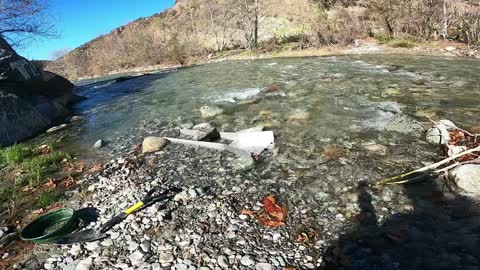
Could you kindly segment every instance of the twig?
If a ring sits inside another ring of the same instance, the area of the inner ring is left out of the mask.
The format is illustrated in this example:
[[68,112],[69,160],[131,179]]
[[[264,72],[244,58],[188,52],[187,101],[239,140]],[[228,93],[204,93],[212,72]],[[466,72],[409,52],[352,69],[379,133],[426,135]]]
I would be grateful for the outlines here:
[[[393,180],[404,178],[411,175],[415,173],[425,172],[429,170],[435,169],[458,158],[468,154],[470,154],[474,152],[480,151],[480,146],[477,147],[469,150],[465,151],[447,158],[440,161],[421,168],[407,173],[392,177],[384,179],[378,182],[377,184],[385,184],[390,182]],[[406,181],[402,181],[400,182],[404,182]]]

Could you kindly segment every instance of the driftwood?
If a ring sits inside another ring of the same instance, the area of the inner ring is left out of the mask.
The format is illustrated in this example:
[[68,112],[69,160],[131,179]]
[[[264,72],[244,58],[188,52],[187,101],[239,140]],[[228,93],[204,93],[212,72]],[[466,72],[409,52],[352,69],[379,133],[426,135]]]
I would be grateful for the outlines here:
[[[404,184],[413,182],[418,179],[425,176],[433,174],[437,174],[441,172],[445,172],[459,165],[464,163],[456,163],[439,170],[433,171],[435,169],[452,161],[468,154],[471,154],[475,152],[480,152],[480,145],[478,147],[471,149],[465,151],[447,158],[440,161],[418,169],[413,171],[409,172],[396,176],[384,179],[376,183],[381,185],[384,184]],[[477,163],[476,159],[471,163]],[[466,162],[471,162],[470,160]]]

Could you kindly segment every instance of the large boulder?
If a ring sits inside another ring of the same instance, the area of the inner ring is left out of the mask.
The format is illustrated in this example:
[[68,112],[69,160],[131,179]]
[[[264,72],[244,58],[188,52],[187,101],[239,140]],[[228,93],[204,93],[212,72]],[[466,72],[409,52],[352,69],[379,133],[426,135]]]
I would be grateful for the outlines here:
[[32,136],[42,131],[51,126],[56,119],[64,117],[70,113],[67,106],[75,96],[73,92],[74,85],[66,79],[56,74],[38,69],[34,64],[17,54],[0,35],[0,146],[5,146],[15,143]]

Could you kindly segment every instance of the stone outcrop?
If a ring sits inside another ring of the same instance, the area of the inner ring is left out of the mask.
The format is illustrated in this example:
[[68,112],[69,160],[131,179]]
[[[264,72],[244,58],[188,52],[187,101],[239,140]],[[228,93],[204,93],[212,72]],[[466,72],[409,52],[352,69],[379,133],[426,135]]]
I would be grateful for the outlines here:
[[66,79],[56,74],[38,69],[34,64],[19,55],[12,49],[4,39],[0,35],[0,146],[5,146],[18,142],[34,135],[50,127],[55,120],[69,114],[67,104],[76,97],[72,92],[74,85]]

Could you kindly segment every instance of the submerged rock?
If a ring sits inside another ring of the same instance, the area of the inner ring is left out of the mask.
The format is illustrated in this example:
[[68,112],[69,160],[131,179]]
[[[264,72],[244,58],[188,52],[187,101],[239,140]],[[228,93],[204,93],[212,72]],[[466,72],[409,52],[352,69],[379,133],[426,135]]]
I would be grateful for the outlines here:
[[450,174],[453,178],[457,186],[466,192],[475,195],[480,195],[480,165],[476,164],[468,164],[462,165],[457,167],[450,171]]
[[200,112],[203,118],[208,118],[216,116],[223,113],[223,109],[220,108],[215,106],[204,106],[200,108]]
[[157,137],[148,137],[144,139],[142,146],[142,152],[145,153],[155,152],[160,150],[164,148],[167,144],[168,146],[169,141],[163,138]]
[[432,144],[437,145],[442,143],[442,136],[441,131],[437,128],[430,128],[427,132],[426,137],[426,141]]
[[103,140],[99,140],[96,142],[95,143],[92,148],[96,149],[100,149],[104,145]]

